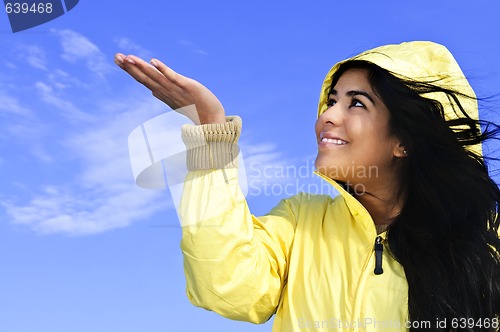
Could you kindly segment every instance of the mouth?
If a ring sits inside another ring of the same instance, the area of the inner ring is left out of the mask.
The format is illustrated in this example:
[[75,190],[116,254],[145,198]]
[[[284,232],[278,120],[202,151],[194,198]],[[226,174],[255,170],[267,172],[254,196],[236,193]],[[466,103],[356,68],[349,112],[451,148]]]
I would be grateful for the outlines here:
[[328,145],[342,146],[348,144],[348,141],[344,140],[332,133],[326,132],[321,132],[320,135],[320,139],[318,143],[325,146]]
[[349,142],[347,142],[341,139],[323,138],[321,138],[320,142],[323,143],[338,145],[345,145]]

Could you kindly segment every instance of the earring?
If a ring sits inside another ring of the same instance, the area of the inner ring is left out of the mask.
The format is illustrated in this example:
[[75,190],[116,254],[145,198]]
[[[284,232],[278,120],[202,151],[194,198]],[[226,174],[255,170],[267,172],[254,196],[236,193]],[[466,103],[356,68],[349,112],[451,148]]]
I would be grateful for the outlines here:
[[408,154],[407,150],[404,150],[403,153],[405,155],[407,155]]

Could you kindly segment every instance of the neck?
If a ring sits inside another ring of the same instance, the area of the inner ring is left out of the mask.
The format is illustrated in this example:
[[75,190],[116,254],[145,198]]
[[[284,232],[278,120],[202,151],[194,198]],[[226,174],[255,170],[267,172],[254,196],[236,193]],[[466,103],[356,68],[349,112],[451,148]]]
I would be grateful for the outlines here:
[[399,185],[395,184],[389,185],[378,186],[378,188],[368,188],[365,192],[356,194],[355,196],[360,203],[365,207],[370,214],[375,224],[379,226],[385,225],[387,226],[391,224],[399,214],[402,208],[403,203],[401,198],[398,197]]

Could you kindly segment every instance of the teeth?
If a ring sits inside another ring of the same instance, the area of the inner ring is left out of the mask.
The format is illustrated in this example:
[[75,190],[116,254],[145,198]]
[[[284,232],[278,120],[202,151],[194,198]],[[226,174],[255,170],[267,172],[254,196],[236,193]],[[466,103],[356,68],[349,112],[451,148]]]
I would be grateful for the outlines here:
[[338,145],[344,145],[348,143],[342,140],[338,139],[336,139],[322,138],[321,141],[324,142],[330,143]]

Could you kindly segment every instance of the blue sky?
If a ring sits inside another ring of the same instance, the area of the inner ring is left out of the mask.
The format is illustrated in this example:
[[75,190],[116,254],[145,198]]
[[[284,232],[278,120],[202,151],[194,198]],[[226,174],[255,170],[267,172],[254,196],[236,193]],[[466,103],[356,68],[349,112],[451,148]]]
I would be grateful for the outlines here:
[[[132,53],[146,58],[157,57],[179,72],[203,82],[221,99],[228,114],[239,114],[245,123],[242,144],[246,164],[258,165],[249,172],[248,202],[254,214],[264,214],[282,198],[307,187],[325,189],[307,172],[315,153],[314,124],[319,90],[324,75],[335,62],[375,46],[412,40],[430,40],[445,44],[455,56],[481,97],[500,92],[500,19],[500,2],[496,0],[461,1],[281,1],[152,1],[82,0],[71,12],[44,25],[16,34],[11,32],[6,14],[0,14],[0,202],[0,331],[12,332],[207,331],[270,331],[272,322],[260,326],[227,320],[190,304],[187,299],[179,244],[181,231],[169,191],[140,189],[134,183],[127,149],[127,138],[134,127],[169,110],[113,64],[114,52]],[[307,173],[297,183],[291,174],[278,174],[274,171],[286,165],[302,166]],[[500,122],[500,104],[498,100],[481,113],[483,118]],[[487,150],[500,157],[495,145],[490,145]]]

